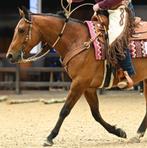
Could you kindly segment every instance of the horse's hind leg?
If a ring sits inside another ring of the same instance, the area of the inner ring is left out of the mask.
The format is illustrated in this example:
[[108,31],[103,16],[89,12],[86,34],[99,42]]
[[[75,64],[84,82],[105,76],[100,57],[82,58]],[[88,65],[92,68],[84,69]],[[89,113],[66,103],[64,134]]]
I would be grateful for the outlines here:
[[84,94],[87,101],[89,105],[93,116],[95,120],[101,124],[109,133],[116,135],[120,137],[125,138],[127,137],[125,132],[121,129],[120,128],[116,128],[116,126],[113,126],[108,123],[104,121],[100,114],[99,109],[99,103],[97,95],[96,90],[95,88],[90,88],[86,90]]
[[144,82],[144,94],[146,102],[146,112],[143,120],[137,132],[140,136],[141,137],[143,137],[145,133],[147,126],[147,79],[145,79]]
[[146,102],[146,112],[142,122],[141,123],[137,131],[137,135],[129,140],[132,142],[140,142],[140,138],[143,137],[147,128],[147,79],[145,79],[144,82],[144,94]]
[[75,82],[73,82],[69,91],[67,99],[62,109],[61,110],[58,120],[55,126],[47,138],[47,140],[44,144],[44,146],[49,146],[53,144],[53,140],[58,134],[62,124],[64,120],[69,114],[71,110],[82,94],[86,85],[86,84],[78,82],[73,83]]

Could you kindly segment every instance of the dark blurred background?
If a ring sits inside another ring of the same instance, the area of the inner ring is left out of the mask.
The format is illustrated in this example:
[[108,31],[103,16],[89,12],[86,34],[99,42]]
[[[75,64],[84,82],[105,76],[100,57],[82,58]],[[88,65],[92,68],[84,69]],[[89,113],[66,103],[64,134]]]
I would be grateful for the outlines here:
[[[25,6],[29,9],[29,0],[1,0],[0,3],[0,53],[5,53],[11,40],[14,28],[18,21],[19,20],[18,7]],[[46,13],[49,12],[55,13],[57,11],[62,10],[60,4],[60,0],[42,0],[42,12]],[[137,15],[141,16],[143,19],[147,20],[147,15],[145,15],[147,10],[147,0],[133,0],[133,4],[135,8],[136,14]],[[87,14],[89,10],[86,7],[86,9],[82,11],[83,12],[79,14],[77,11],[75,15],[76,17],[76,14],[80,15],[82,15],[82,17],[87,16]],[[85,2],[95,3],[94,2],[94,0],[85,0]],[[66,0],[63,1],[66,3]],[[73,5],[76,6],[76,4]],[[82,9],[84,9],[83,7]],[[91,9],[90,7],[89,9]]]

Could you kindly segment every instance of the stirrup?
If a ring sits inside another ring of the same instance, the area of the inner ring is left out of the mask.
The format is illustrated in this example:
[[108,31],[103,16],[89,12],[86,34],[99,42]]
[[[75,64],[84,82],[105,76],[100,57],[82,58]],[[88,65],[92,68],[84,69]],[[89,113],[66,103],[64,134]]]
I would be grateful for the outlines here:
[[128,83],[126,79],[123,80],[119,82],[118,81],[117,87],[121,89],[126,88],[128,87]]
[[134,84],[134,83],[130,76],[129,76],[127,71],[123,71],[124,77],[122,80],[123,81],[120,81],[117,85],[118,87],[122,89],[125,88],[131,88]]

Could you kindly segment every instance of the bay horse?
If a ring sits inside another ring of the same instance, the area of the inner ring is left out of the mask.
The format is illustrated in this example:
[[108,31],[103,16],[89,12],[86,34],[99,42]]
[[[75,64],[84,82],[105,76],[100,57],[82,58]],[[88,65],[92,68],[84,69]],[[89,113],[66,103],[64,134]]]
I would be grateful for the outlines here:
[[[21,62],[23,56],[29,54],[30,50],[41,41],[45,42],[49,45],[52,46],[57,39],[60,38],[55,46],[55,48],[63,60],[65,59],[69,53],[78,48],[82,46],[85,41],[89,40],[89,33],[86,25],[85,24],[73,19],[69,19],[64,30],[62,34],[60,33],[66,19],[58,15],[52,14],[34,14],[22,9],[20,12],[21,19],[19,21],[15,29],[14,35],[6,56],[10,61],[14,63]],[[103,80],[104,70],[104,61],[98,61],[95,59],[94,50],[92,46],[87,49],[82,51],[71,58],[68,62],[66,66],[68,74],[72,80],[68,95],[63,107],[60,112],[59,117],[55,126],[47,138],[47,145],[53,145],[53,140],[58,134],[62,124],[64,120],[69,114],[71,110],[79,99],[83,93],[90,107],[92,115],[96,121],[102,125],[108,132],[122,138],[127,138],[126,132],[120,128],[119,128],[106,122],[102,117],[99,110],[99,103],[97,93],[97,89],[101,84]],[[133,59],[133,63],[136,73],[136,75],[132,78],[135,84],[143,80],[144,82],[144,92],[146,103],[146,109],[147,107],[147,69],[145,68],[147,64],[147,58],[139,58]],[[147,126],[147,108],[145,115],[137,131],[136,139],[140,140],[140,138],[144,136]],[[113,84],[114,87],[118,81],[115,77]]]

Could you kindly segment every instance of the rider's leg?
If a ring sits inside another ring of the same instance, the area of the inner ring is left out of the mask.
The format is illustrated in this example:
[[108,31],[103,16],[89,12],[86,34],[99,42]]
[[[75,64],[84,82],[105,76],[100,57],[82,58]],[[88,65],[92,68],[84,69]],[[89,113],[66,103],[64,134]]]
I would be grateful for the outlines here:
[[[135,74],[134,68],[132,64],[131,57],[129,50],[130,49],[126,49],[126,56],[124,60],[122,61],[120,61],[119,65],[120,63],[120,65],[123,69],[124,70],[128,72],[129,76],[131,76]],[[128,6],[129,10],[130,9],[132,16],[133,17],[135,17],[135,13],[134,8],[131,2],[130,2]]]
[[131,76],[135,74],[135,72],[134,68],[132,64],[131,56],[129,50],[130,49],[126,49],[126,56],[124,60],[120,61],[119,60],[119,64],[123,70],[128,72],[129,76]]
[[[119,62],[119,59],[122,59],[125,53],[123,47],[127,45],[124,44],[123,46],[123,42],[124,43],[126,38],[128,37],[126,33],[124,33],[129,31],[126,29],[128,26],[129,25],[127,19],[128,19],[128,15],[127,11],[126,11],[124,6],[120,6],[120,7],[114,10],[109,10],[109,28],[108,32],[109,40],[109,53],[110,57],[109,59],[117,63],[123,70],[128,72],[128,75],[125,71],[124,74],[127,79],[120,79],[120,83],[118,84],[124,84],[122,85],[117,85],[121,87],[119,88],[131,87],[131,86],[133,82],[131,78],[129,76],[133,75],[134,74],[134,70],[132,66],[130,54],[128,49],[126,49],[126,58],[123,60]],[[124,19],[122,24],[120,24],[120,21],[122,21],[122,18],[120,17],[122,14],[122,9],[124,10],[123,13]],[[122,57],[118,57],[119,54]],[[122,42],[122,46],[120,46],[121,44]],[[117,47],[117,51],[116,49]]]
[[[129,49],[126,49],[126,56],[124,60],[120,61],[119,62],[120,67],[125,71],[127,71],[127,72],[129,76],[133,76],[135,73],[134,67],[133,67],[130,54]],[[120,88],[126,88],[128,86],[128,82],[124,79],[124,80],[118,83],[117,86]],[[131,13],[131,17],[134,18],[135,17],[135,13],[134,8],[131,2],[130,2],[128,6],[129,10],[130,8]]]
[[[130,54],[129,49],[126,49],[126,56],[124,60],[120,61],[119,62],[120,67],[124,70],[122,71],[126,71],[127,72],[129,76],[131,76],[135,75],[135,71],[133,66],[132,63]],[[126,79],[125,78],[116,85],[120,88],[124,88],[128,86],[128,83]]]

